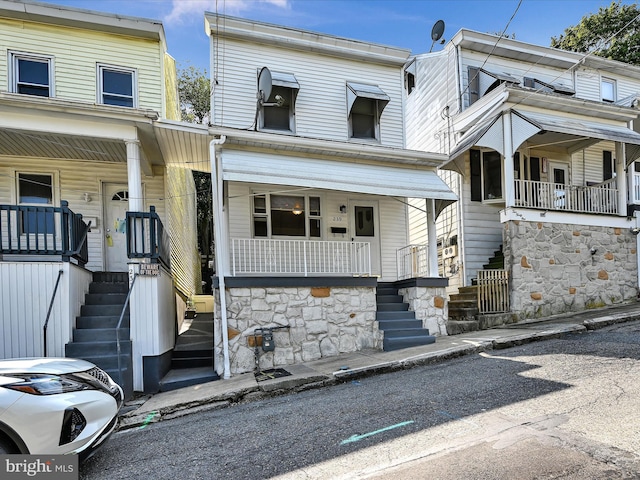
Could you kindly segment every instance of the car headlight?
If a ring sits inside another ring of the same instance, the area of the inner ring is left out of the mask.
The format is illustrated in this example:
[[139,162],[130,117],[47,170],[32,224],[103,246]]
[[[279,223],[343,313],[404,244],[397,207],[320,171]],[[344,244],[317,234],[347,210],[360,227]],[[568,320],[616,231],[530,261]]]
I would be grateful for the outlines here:
[[31,375],[25,374],[11,374],[10,378],[18,378],[22,380],[13,383],[2,385],[6,388],[25,393],[36,395],[50,395],[80,391],[92,388],[85,384],[73,380],[64,376],[45,374],[35,374]]

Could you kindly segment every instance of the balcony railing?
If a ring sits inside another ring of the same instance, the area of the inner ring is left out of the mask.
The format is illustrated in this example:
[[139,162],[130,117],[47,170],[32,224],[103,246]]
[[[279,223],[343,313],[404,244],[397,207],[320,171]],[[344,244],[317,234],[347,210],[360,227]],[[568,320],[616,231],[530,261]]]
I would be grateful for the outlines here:
[[614,178],[599,184],[590,186],[579,186],[527,180],[515,180],[515,206],[520,207],[586,213],[618,214],[618,192]]
[[397,272],[398,280],[402,280],[412,278],[426,277],[429,276],[428,245],[410,245],[397,250]]
[[291,240],[257,239],[240,239],[236,238],[232,240],[231,263],[231,272],[232,276],[257,274],[268,275],[296,275],[311,276],[334,275],[371,275],[370,244],[367,242],[355,242]]
[[154,206],[151,206],[149,212],[133,212],[127,211],[126,216],[127,252],[128,258],[147,258],[156,263],[161,262],[170,268],[170,249],[169,236],[165,231],[161,220],[159,216],[156,212]]
[[69,209],[67,201],[62,201],[60,207],[15,205],[0,205],[0,254],[5,255],[36,255],[61,256],[64,261],[74,260],[83,267],[88,261],[88,255],[87,236],[90,226],[82,220],[82,215],[75,213]]

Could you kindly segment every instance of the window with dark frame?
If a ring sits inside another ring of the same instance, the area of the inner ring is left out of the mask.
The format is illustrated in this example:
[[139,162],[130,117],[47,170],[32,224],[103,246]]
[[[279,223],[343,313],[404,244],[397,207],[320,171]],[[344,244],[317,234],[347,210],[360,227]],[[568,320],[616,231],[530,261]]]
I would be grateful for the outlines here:
[[470,166],[471,174],[470,179],[471,201],[485,201],[499,200],[503,198],[502,185],[502,162],[500,154],[494,151],[490,151],[482,152],[476,149],[470,149]]
[[613,156],[611,151],[603,151],[603,181],[609,180],[615,176],[615,166]]
[[352,106],[350,119],[351,125],[351,138],[372,139],[376,139],[377,123],[377,100],[369,98],[358,97]]
[[100,102],[105,105],[119,106],[133,108],[135,105],[135,99],[134,94],[135,90],[134,85],[135,76],[133,70],[104,66],[99,66],[100,98]]
[[23,234],[51,234],[55,232],[55,219],[53,209],[44,208],[43,207],[53,207],[53,176],[49,174],[18,173],[18,203],[22,206],[26,206],[26,210],[21,210],[20,232]]
[[[279,86],[273,86],[271,94],[265,103],[270,105],[262,105],[262,116],[261,129],[285,131],[294,131],[293,122],[294,114],[293,107],[295,103],[295,96],[297,91],[295,89]],[[282,100],[278,102],[276,97],[277,96]]]
[[269,194],[253,196],[253,232],[255,238],[267,238],[273,236],[321,238],[321,221],[320,198],[316,196],[308,196]]
[[13,71],[14,80],[13,91],[20,94],[37,96],[52,97],[51,80],[51,59],[46,57],[33,56],[25,54],[13,54]]

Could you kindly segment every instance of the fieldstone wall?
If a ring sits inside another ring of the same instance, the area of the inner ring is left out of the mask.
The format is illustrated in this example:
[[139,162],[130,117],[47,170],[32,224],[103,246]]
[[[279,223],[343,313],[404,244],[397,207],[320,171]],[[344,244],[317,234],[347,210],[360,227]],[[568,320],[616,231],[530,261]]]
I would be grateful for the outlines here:
[[636,237],[629,231],[619,228],[521,221],[509,221],[504,225],[503,248],[505,259],[505,268],[510,271],[511,293],[511,310],[520,319],[542,317],[565,312],[580,311],[624,302],[636,298],[638,277],[637,264]]
[[405,302],[409,303],[409,310],[415,312],[416,318],[422,320],[423,328],[427,328],[432,336],[447,335],[446,324],[448,317],[448,305],[445,299],[447,298],[446,287],[409,287],[399,289],[398,293],[403,296]]
[[[377,329],[375,288],[369,287],[252,287],[248,288],[227,288],[226,296],[229,334],[230,373],[235,374],[253,371],[255,364],[253,341],[254,329],[264,327],[290,327],[274,331],[275,352],[265,352],[259,347],[260,368],[265,369],[310,361],[367,348],[381,348],[383,334]],[[215,317],[218,330],[220,315],[219,289],[215,289]],[[215,347],[215,359],[217,368],[222,365],[222,345],[220,341]]]

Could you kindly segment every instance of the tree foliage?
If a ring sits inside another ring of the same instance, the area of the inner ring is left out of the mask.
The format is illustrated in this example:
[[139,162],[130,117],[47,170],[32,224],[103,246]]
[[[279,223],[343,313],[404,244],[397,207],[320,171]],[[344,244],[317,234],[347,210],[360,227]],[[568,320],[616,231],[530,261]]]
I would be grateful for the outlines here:
[[640,14],[640,10],[636,4],[624,5],[619,1],[614,1],[607,7],[600,7],[598,12],[584,16],[579,23],[566,29],[560,36],[551,38],[551,46],[560,49],[585,53],[589,52],[602,57],[640,66]]
[[182,120],[193,123],[208,123],[210,115],[210,81],[205,70],[201,70],[193,66],[178,70],[178,87]]

